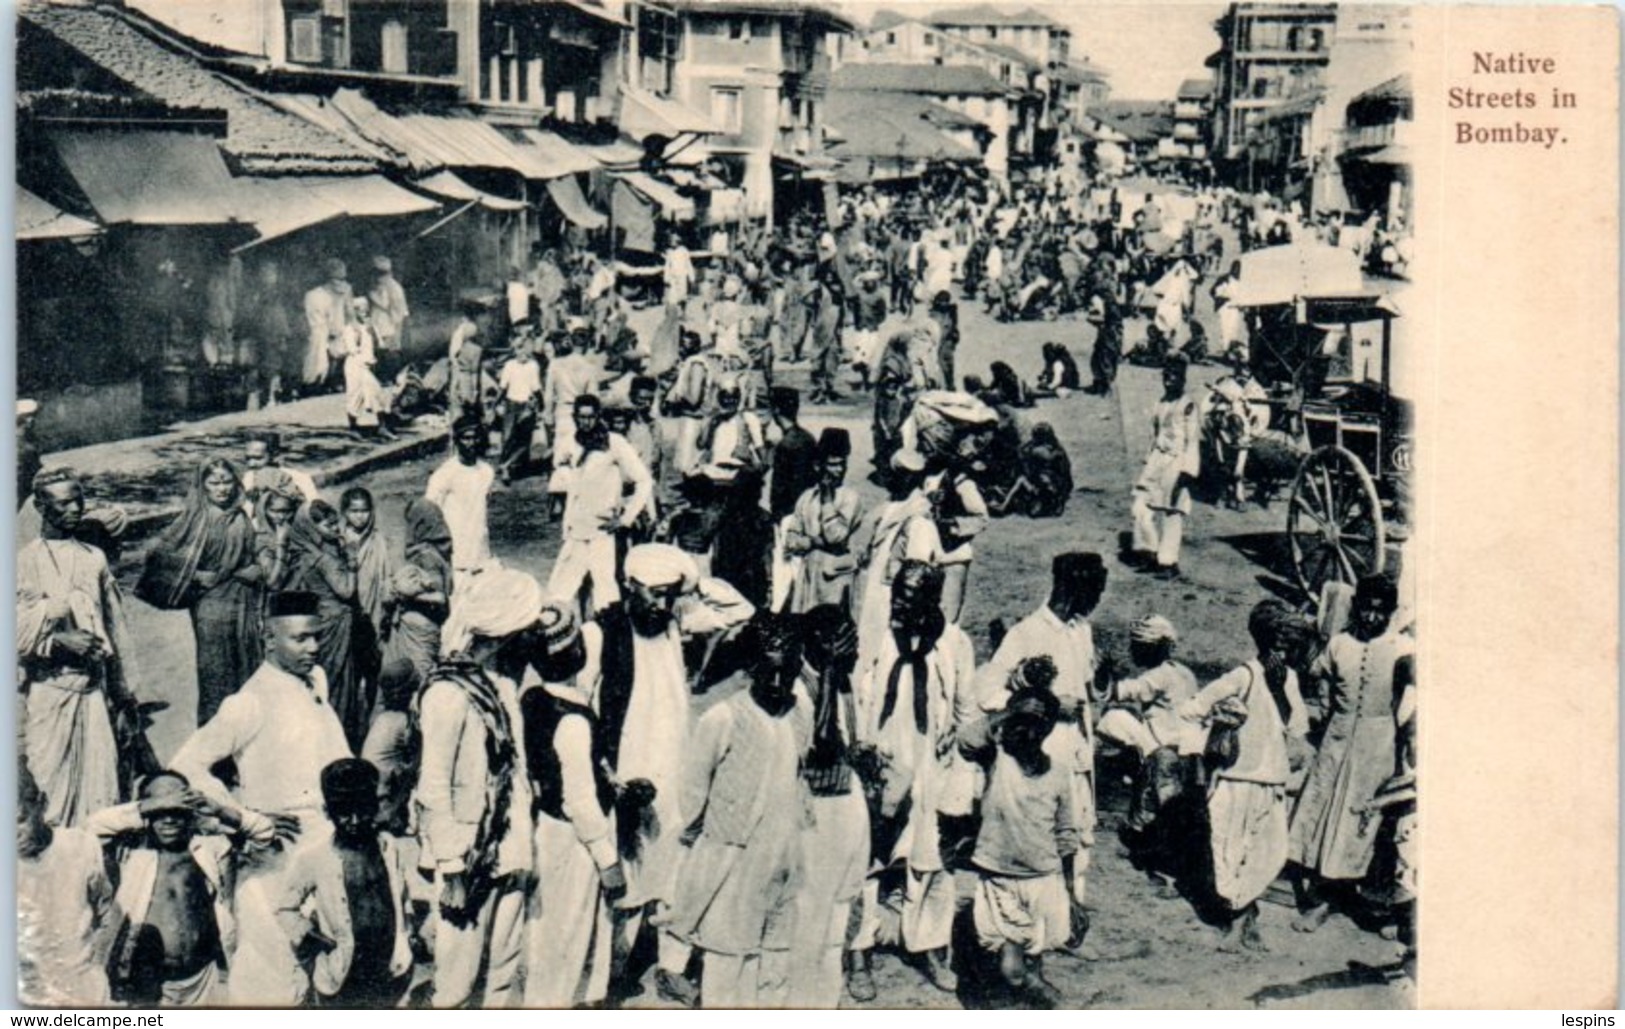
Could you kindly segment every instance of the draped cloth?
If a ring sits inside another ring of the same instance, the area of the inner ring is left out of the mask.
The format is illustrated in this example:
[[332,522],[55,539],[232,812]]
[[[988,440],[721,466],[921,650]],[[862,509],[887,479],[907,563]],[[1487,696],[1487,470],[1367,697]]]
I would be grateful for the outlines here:
[[[209,721],[225,698],[235,692],[252,675],[262,659],[261,620],[262,596],[253,523],[244,509],[242,481],[230,463],[209,461],[198,467],[182,514],[167,528],[154,547],[162,552],[181,555],[181,568],[170,599],[171,606],[188,605],[194,633],[198,689],[198,724]],[[223,466],[233,474],[233,492],[224,504],[216,505],[205,495],[204,480],[210,471]],[[197,581],[198,573],[209,573],[217,580],[205,589]]]
[[327,674],[330,703],[340,719],[352,752],[361,749],[370,722],[376,684],[366,679],[358,644],[371,641],[370,632],[358,639],[358,621],[364,617],[356,601],[357,576],[338,540],[325,540],[316,527],[307,507],[297,513],[288,534],[289,565],[288,588],[312,592],[318,597],[318,663]]
[[449,611],[445,603],[431,604],[421,599],[424,595],[438,593],[449,600],[453,584],[453,571],[442,550],[450,545],[450,532],[438,507],[428,500],[416,498],[409,502],[406,511],[407,538],[404,563],[394,571],[390,589],[390,601],[394,622],[386,646],[386,658],[402,658],[414,665],[424,682],[439,657],[442,625]]
[[79,541],[37,539],[20,548],[17,558],[17,648],[26,696],[22,722],[24,753],[30,771],[46,797],[45,820],[57,826],[76,826],[92,813],[119,801],[117,750],[108,704],[109,691],[123,692],[122,673],[116,661],[92,665],[67,660],[64,654],[47,653],[53,633],[74,627],[92,633],[115,656],[124,652],[122,607],[119,592],[100,551]]

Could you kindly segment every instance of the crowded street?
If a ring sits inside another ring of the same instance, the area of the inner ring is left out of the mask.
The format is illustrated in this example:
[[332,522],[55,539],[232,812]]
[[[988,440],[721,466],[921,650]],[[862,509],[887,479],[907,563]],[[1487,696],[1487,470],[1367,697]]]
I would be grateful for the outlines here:
[[[1106,80],[1048,15],[976,6],[918,22],[882,11],[866,27],[815,5],[695,5],[547,8],[529,28],[578,51],[641,55],[612,125],[491,123],[341,86],[328,101],[270,90],[229,109],[221,159],[203,137],[134,139],[258,202],[320,192],[340,213],[228,219],[223,272],[165,259],[130,351],[162,355],[135,385],[140,417],[110,418],[83,390],[18,401],[23,921],[73,926],[23,962],[29,1003],[356,1008],[1402,1008],[1415,1005],[1415,606],[1408,555],[1412,459],[1404,300],[1410,240],[1407,178],[1366,144],[1335,183],[1294,178],[1302,164],[1252,147],[1260,127],[1292,133],[1321,99],[1224,63],[1265,41],[1319,68],[1339,15],[1243,5],[1218,17],[1217,81],[1185,78],[1170,101],[1106,101]],[[822,144],[731,153],[723,140],[751,136],[744,86],[712,86],[708,117],[648,85],[664,60],[682,68],[692,46],[768,43],[786,64],[781,129]],[[223,82],[145,21],[43,3],[26,16],[33,45],[93,57],[98,26],[213,91]],[[326,134],[326,159],[379,169],[348,186],[238,175],[272,111]],[[1390,134],[1410,102],[1404,76],[1336,83],[1337,146]],[[68,193],[41,188],[56,204],[37,259],[128,258],[167,241],[117,230],[91,248]],[[551,68],[472,73],[488,102],[576,104]],[[95,171],[96,139],[68,134],[59,156],[93,202],[140,204]],[[1215,109],[1214,90],[1284,103],[1266,117]],[[913,39],[943,50],[934,64],[902,60]],[[50,358],[29,352],[29,383],[49,383]],[[381,45],[405,49],[408,27],[390,21]]]

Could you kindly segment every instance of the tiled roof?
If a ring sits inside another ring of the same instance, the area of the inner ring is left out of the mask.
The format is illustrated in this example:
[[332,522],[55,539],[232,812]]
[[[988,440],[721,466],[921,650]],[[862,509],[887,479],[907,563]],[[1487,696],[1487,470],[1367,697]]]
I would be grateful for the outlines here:
[[724,15],[729,14],[747,14],[799,20],[808,19],[824,21],[840,31],[849,32],[855,31],[857,27],[850,19],[830,6],[798,0],[666,0],[666,5],[678,11]]
[[1001,44],[988,42],[974,42],[970,45],[1008,61],[1017,66],[1029,70],[1039,69],[1043,64],[1019,49]]
[[1176,94],[1179,99],[1203,99],[1212,95],[1214,88],[1212,80],[1207,78],[1192,78],[1183,81],[1180,85]]
[[1107,81],[1103,75],[1092,68],[1079,66],[1074,64],[1052,64],[1049,68],[1047,74],[1054,80],[1061,83],[1081,86],[1096,83],[1103,83]]
[[1103,125],[1121,133],[1133,142],[1151,142],[1171,134],[1173,129],[1172,103],[1163,101],[1123,100],[1110,100],[1091,107],[1088,113]]
[[938,128],[970,128],[980,123],[918,96],[895,93],[831,93],[825,115],[826,121],[842,139],[828,149],[831,155],[846,160],[941,160],[976,161],[980,155],[942,133]]
[[1379,84],[1359,94],[1351,101],[1349,105],[1381,101],[1408,100],[1413,96],[1411,80],[1409,74],[1402,74]]
[[66,3],[31,3],[21,8],[19,15],[128,85],[135,92],[176,106],[221,109],[227,114],[227,137],[219,143],[223,152],[241,173],[267,175],[298,174],[352,174],[378,171],[378,159],[344,138],[264,101],[147,36],[114,13],[102,9]]
[[1032,8],[1012,13],[987,4],[976,4],[965,6],[957,6],[937,11],[924,19],[931,24],[946,26],[1024,26],[1061,27],[1058,22],[1037,10]]
[[899,25],[907,23],[916,19],[891,10],[882,10],[872,16],[867,27],[867,31],[880,31],[893,28]]
[[832,83],[833,90],[862,91],[879,91],[933,95],[1004,96],[1011,91],[982,68],[969,65],[916,65],[877,63],[877,64],[845,64],[833,74]]

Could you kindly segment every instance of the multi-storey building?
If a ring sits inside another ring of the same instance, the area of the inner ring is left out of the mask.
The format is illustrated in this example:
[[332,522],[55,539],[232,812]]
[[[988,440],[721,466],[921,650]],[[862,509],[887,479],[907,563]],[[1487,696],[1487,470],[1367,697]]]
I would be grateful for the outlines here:
[[1209,79],[1194,78],[1183,81],[1177,91],[1173,111],[1173,123],[1167,155],[1177,160],[1204,161],[1208,158],[1208,136],[1213,85]]
[[988,4],[944,9],[921,20],[948,34],[976,43],[989,43],[1012,48],[1025,54],[1041,67],[1066,63],[1070,60],[1071,29],[1033,8],[1011,13]]
[[1234,165],[1243,160],[1248,137],[1274,109],[1302,98],[1320,87],[1331,52],[1338,7],[1329,3],[1235,3],[1213,24],[1221,45],[1207,60],[1216,84],[1212,117],[1212,150],[1215,161]]
[[696,144],[731,187],[742,191],[745,217],[773,218],[774,163],[797,165],[816,162],[822,151],[822,115],[832,69],[840,59],[853,24],[835,12],[806,3],[775,3],[768,0],[670,0],[664,3],[638,1],[627,55],[629,84],[638,91],[679,105],[705,119],[704,142]]

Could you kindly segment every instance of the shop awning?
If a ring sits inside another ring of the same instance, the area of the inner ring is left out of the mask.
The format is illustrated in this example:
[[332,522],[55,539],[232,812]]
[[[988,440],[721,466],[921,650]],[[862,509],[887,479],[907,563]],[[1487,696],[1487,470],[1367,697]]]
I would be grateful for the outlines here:
[[694,202],[681,194],[671,186],[656,179],[644,172],[622,172],[616,177],[646,199],[655,203],[667,217],[676,220],[693,219],[695,212]]
[[520,149],[492,125],[473,117],[432,114],[405,114],[397,116],[383,111],[356,90],[342,89],[335,93],[329,106],[347,118],[366,139],[404,155],[412,169],[418,173],[448,168],[484,168],[504,170],[525,174],[530,162]]
[[58,132],[52,136],[59,157],[104,224],[167,225],[211,225],[228,223],[234,219],[236,189],[213,138],[176,132]]
[[520,139],[514,142],[516,150],[522,155],[526,163],[525,176],[530,179],[547,181],[599,169],[597,157],[555,134],[532,129],[520,130]]
[[255,240],[234,249],[235,254],[301,230],[344,217],[346,213],[343,209],[299,185],[294,179],[245,177],[236,180],[238,216],[253,226],[259,235]]
[[592,207],[584,196],[576,179],[571,177],[550,180],[547,184],[548,193],[563,215],[571,222],[585,229],[594,230],[604,227],[608,220],[606,215]]
[[20,241],[30,241],[83,238],[100,234],[103,230],[95,223],[64,212],[19,185],[15,190],[16,238]]
[[675,101],[640,90],[629,90],[623,93],[620,127],[623,132],[632,138],[640,141],[652,135],[675,136],[687,133],[712,134],[720,131],[710,117]]
[[440,206],[437,202],[399,187],[379,174],[353,177],[300,177],[287,180],[314,194],[320,199],[353,217],[397,217],[436,211]]
[[1348,154],[1345,159],[1353,161],[1360,161],[1368,164],[1387,165],[1410,165],[1412,162],[1409,148],[1401,144],[1389,144],[1369,152]]
[[644,153],[642,148],[629,143],[618,141],[617,142],[585,146],[580,148],[591,155],[601,166],[609,168],[634,167],[640,163]]
[[607,8],[598,0],[563,0],[564,5],[575,9],[585,14],[621,28],[629,28],[633,27],[629,21]]
[[484,192],[472,186],[452,172],[443,171],[417,181],[413,185],[420,189],[450,200],[465,203],[474,202],[486,209],[496,211],[522,211],[526,206],[524,201],[505,198]]

